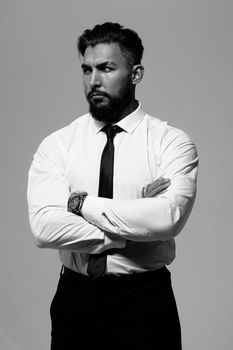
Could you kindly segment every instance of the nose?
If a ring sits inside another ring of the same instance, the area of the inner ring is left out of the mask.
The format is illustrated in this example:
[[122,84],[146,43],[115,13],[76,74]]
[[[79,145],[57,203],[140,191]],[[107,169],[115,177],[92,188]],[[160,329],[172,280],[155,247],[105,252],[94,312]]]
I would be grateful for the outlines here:
[[93,69],[91,76],[90,82],[90,86],[91,88],[100,87],[101,85],[101,79],[99,74],[97,70],[95,69]]

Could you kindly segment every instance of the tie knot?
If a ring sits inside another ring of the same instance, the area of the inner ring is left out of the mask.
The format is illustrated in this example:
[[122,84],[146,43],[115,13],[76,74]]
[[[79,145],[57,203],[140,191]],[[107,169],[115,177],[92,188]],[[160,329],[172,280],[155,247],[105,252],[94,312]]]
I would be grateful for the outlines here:
[[116,134],[121,132],[124,131],[122,128],[117,125],[106,124],[101,130],[102,131],[106,133],[108,139],[109,139],[113,140]]

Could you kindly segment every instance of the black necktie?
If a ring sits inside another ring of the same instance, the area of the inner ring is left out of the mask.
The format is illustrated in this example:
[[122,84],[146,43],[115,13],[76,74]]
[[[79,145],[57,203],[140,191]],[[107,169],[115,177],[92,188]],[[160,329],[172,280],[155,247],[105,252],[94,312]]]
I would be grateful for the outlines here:
[[[108,124],[102,128],[101,131],[105,132],[107,136],[107,142],[104,148],[101,159],[100,168],[99,186],[98,197],[113,198],[113,180],[114,158],[114,145],[113,140],[116,134],[124,131],[119,126]],[[93,278],[95,278],[105,273],[106,264],[107,252],[104,252],[100,254],[94,254],[90,255],[87,271],[89,275]]]

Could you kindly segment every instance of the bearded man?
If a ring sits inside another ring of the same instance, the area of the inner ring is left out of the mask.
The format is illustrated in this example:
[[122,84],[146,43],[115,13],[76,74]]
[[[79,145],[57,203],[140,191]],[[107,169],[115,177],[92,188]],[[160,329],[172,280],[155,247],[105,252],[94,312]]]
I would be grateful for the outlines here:
[[79,37],[78,42],[85,94],[89,105],[89,113],[79,117],[75,121],[45,138],[36,152],[29,172],[28,193],[29,219],[36,243],[41,248],[50,248],[58,250],[62,266],[58,286],[50,308],[52,327],[51,350],[88,349],[95,347],[102,349],[146,349],[181,350],[181,328],[172,286],[170,272],[167,267],[175,258],[175,238],[187,221],[195,200],[198,158],[195,146],[186,133],[144,112],[141,104],[135,99],[135,87],[142,80],[144,69],[141,63],[143,52],[142,42],[137,33],[118,24],[108,22],[87,30]]

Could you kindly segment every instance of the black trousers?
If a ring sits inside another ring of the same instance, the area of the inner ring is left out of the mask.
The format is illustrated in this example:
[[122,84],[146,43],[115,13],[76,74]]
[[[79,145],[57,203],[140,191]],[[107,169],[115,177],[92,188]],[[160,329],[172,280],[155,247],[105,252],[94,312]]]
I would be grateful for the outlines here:
[[52,326],[51,337],[51,350],[90,349],[94,348],[101,349],[135,349],[181,350],[181,334],[179,318],[172,288],[169,269],[164,267],[156,271],[111,278],[106,276],[93,280],[88,277],[78,275],[70,270],[66,269],[65,274],[61,275],[56,293],[51,304],[50,313]]

